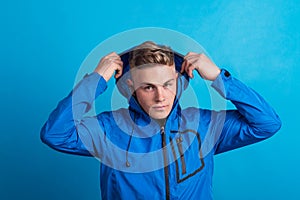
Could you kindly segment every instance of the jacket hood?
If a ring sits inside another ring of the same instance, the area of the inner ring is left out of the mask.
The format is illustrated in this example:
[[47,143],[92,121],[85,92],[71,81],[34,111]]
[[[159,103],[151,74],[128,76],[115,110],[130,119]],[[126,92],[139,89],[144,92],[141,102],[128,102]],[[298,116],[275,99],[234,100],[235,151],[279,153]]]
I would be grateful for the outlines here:
[[[123,69],[122,76],[117,79],[116,80],[116,84],[120,93],[129,101],[132,95],[132,94],[127,84],[126,80],[131,78],[130,75],[129,57],[130,53],[136,47],[133,47],[128,50],[123,52],[124,53],[119,54],[123,63]],[[187,87],[189,82],[189,78],[187,74],[185,73],[181,74],[180,72],[182,64],[184,60],[184,56],[183,55],[179,53],[174,51],[174,59],[176,71],[178,72],[177,84],[177,88],[176,101],[179,99],[182,93]]]

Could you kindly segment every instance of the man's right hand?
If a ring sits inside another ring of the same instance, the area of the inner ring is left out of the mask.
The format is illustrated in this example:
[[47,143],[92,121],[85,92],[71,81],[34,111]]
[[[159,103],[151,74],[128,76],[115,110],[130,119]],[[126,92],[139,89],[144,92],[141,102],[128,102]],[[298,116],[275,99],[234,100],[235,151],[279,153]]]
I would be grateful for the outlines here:
[[94,72],[96,72],[102,76],[106,81],[110,81],[109,80],[115,72],[115,78],[119,78],[122,75],[123,63],[120,56],[117,53],[113,52],[103,57],[98,64],[99,65],[95,68]]

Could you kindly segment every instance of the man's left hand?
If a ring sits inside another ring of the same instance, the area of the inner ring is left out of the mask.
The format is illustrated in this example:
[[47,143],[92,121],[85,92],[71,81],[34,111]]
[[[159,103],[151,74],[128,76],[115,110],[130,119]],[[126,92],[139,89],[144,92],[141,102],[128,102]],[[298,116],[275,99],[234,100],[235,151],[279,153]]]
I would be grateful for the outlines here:
[[214,81],[220,73],[221,72],[220,68],[213,63],[205,54],[201,53],[200,54],[193,52],[189,52],[184,58],[184,62],[182,63],[181,72],[181,73],[186,72],[190,78],[193,78],[193,70],[196,70],[201,77],[206,80]]

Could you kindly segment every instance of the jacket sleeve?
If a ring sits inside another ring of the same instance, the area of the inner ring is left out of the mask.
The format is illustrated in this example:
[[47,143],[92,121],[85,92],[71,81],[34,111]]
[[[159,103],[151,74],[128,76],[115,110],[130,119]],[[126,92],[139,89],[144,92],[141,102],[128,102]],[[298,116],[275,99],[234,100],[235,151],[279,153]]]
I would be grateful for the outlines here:
[[104,130],[103,125],[96,117],[85,117],[84,115],[92,109],[92,104],[97,96],[104,92],[107,86],[106,81],[98,74],[94,72],[94,73],[85,76],[76,86],[69,95],[59,102],[55,110],[51,114],[41,130],[40,135],[42,141],[53,149],[67,153],[88,156],[92,156],[100,153],[96,151],[101,151],[95,143],[100,144],[103,130]]
[[216,154],[231,150],[263,140],[270,137],[278,131],[281,126],[281,122],[278,116],[268,103],[256,92],[238,80],[231,76],[229,72],[223,69],[217,79],[212,83],[212,87],[216,89],[222,96],[233,103],[238,110],[234,110],[222,111],[215,113],[216,118],[220,118],[217,116],[225,114],[224,120],[218,125],[222,124],[223,126],[221,130],[214,149]]

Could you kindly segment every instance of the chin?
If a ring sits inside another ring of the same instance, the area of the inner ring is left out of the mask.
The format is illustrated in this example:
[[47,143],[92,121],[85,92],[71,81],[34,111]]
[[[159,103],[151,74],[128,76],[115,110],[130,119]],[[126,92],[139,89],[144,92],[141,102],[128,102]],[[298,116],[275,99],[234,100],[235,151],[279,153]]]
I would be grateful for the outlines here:
[[162,119],[163,119],[167,118],[169,113],[168,114],[164,113],[153,113],[148,115],[150,116],[150,117],[154,119],[159,119],[157,120]]

